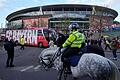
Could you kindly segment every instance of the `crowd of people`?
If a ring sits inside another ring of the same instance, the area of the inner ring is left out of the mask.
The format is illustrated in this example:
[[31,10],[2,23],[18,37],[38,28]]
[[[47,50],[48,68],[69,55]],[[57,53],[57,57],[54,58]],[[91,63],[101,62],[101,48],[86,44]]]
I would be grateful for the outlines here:
[[[97,39],[87,38],[93,36],[94,32],[93,34],[88,34],[86,35],[88,36],[84,35],[85,37],[84,42],[86,47],[85,47],[81,50],[85,53],[86,52],[92,52],[100,55],[105,57],[105,53],[103,52],[108,51],[108,48],[113,54],[113,60],[117,60],[117,50],[119,47],[119,45],[120,41],[118,40],[120,40],[119,37],[109,38],[111,37],[106,36],[102,36]],[[55,47],[55,44],[57,47],[61,47],[64,43],[66,40],[66,39],[70,37],[70,35],[68,35],[67,36],[61,31],[56,31],[56,37],[53,41],[53,38],[51,38],[52,46],[50,43],[50,47],[53,46],[51,47]],[[81,33],[84,34],[84,32],[77,30]]]
[[[58,47],[63,48],[67,47],[63,53],[62,58],[64,63],[65,60],[63,59],[70,57],[73,53],[77,53],[76,54],[80,52],[83,54],[84,53],[94,53],[102,56],[105,57],[105,51],[107,51],[107,49],[111,50],[113,54],[113,59],[116,60],[117,60],[117,52],[119,40],[120,40],[119,37],[115,37],[111,39],[107,37],[102,36],[98,39],[95,39],[97,40],[91,38],[91,39],[86,37],[89,37],[87,36],[80,30],[78,30],[79,25],[76,23],[72,23],[69,27],[69,31],[70,31],[69,35],[64,34],[62,31],[57,31],[56,29],[55,33],[50,35],[49,47]],[[4,47],[7,52],[8,56],[6,63],[6,67],[14,67],[13,61],[14,59],[14,47],[15,47],[17,42],[14,42],[12,38],[10,41],[7,39],[5,39],[5,42]],[[20,41],[20,45],[21,45],[20,49],[23,50],[24,50],[24,44],[25,44],[24,40],[24,36],[21,36]],[[90,38],[92,35],[93,34],[90,34]],[[64,64],[68,64],[68,65],[70,64],[66,63]],[[69,67],[68,68],[69,70]]]
[[[69,59],[71,56],[79,54],[80,51],[81,54],[80,55],[84,54],[85,53],[94,53],[102,56],[105,57],[105,52],[107,49],[108,47],[111,51],[112,49],[113,56],[114,58],[112,59],[117,60],[117,53],[116,55],[117,49],[118,39],[120,38],[116,37],[118,38],[114,38],[111,40],[107,37],[102,36],[98,39],[97,40],[90,38],[87,38],[81,30],[78,30],[78,24],[76,23],[72,23],[69,27],[70,33],[69,32],[69,36],[66,37],[61,31],[56,33],[58,34],[57,35],[56,40],[53,40],[52,45],[53,48],[55,46],[53,46],[54,44],[58,46],[57,47],[63,48],[67,48],[63,51],[62,50],[62,55],[61,59],[63,63],[64,68],[65,67],[67,67],[68,71],[68,73],[72,74],[71,73],[70,68],[70,64]],[[90,37],[93,35],[91,33]],[[104,47],[103,45],[104,43]],[[65,63],[65,66],[64,65]]]

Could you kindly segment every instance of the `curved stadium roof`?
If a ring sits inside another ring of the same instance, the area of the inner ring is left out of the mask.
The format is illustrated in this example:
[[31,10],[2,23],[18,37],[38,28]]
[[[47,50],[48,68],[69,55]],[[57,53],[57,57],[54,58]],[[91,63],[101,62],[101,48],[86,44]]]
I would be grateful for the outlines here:
[[[83,5],[83,4],[55,4],[55,5],[45,5],[45,6],[37,6],[37,7],[26,8],[26,9],[24,9],[14,12],[8,15],[6,18],[7,21],[10,21],[11,19],[15,18],[15,16],[20,14],[24,14],[24,13],[33,12],[33,11],[39,11],[40,10],[40,7],[42,8],[42,11],[55,11],[59,9],[60,10],[61,8],[70,8],[71,7],[71,8],[78,8],[83,11],[87,9],[88,11],[92,11],[92,8],[94,6],[95,8],[104,9],[110,12],[111,13],[115,16],[114,18],[116,18],[118,16],[118,13],[114,10],[110,8],[107,8],[107,7],[97,6],[97,5]],[[19,17],[23,17],[23,15],[22,16],[19,16]],[[72,9],[71,10],[72,10]],[[74,10],[74,9],[73,9]],[[62,10],[61,10],[62,11]],[[18,16],[17,17],[18,17]]]

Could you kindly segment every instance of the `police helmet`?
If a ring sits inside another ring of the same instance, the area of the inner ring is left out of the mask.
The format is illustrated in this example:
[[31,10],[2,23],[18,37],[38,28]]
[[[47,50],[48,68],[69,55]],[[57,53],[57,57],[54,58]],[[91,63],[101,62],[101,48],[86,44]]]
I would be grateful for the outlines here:
[[78,28],[80,26],[76,23],[72,23],[69,27],[70,32],[71,31],[75,30],[75,32]]

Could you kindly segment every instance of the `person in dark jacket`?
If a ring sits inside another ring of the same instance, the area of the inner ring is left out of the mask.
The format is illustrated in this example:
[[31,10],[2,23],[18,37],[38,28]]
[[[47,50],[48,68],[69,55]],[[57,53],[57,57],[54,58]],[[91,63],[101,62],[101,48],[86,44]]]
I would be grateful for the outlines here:
[[57,47],[63,46],[62,45],[65,41],[67,39],[65,35],[65,34],[62,33],[62,31],[61,31],[57,32],[57,34],[56,43]]
[[98,46],[102,47],[102,43],[104,39],[102,35],[98,40],[97,43],[98,41]]
[[82,53],[94,53],[102,56],[105,57],[105,54],[103,48],[100,46],[98,46],[97,41],[98,40],[91,40],[91,41],[90,45],[87,45],[86,47],[86,51]]
[[8,39],[6,39],[5,42],[4,47],[7,52],[8,58],[7,56],[6,67],[14,67],[13,63],[14,57],[14,43],[12,38],[9,42]]

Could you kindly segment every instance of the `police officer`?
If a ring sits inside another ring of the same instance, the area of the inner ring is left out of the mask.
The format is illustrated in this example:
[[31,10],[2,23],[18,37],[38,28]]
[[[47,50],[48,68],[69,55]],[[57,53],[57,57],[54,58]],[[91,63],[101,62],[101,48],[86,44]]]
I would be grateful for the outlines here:
[[25,43],[24,38],[24,34],[20,39],[21,49],[20,47],[21,51],[23,49],[24,51],[24,45]]
[[61,59],[63,63],[64,64],[68,64],[66,66],[69,72],[67,73],[71,73],[69,62],[66,62],[66,58],[67,59],[71,56],[77,54],[78,54],[78,51],[79,53],[81,46],[82,48],[82,44],[85,42],[85,38],[84,34],[79,32],[78,29],[79,25],[77,23],[73,23],[69,26],[70,34],[68,38],[62,46],[64,48],[66,48],[63,52]]

